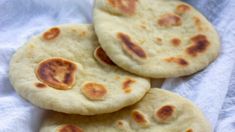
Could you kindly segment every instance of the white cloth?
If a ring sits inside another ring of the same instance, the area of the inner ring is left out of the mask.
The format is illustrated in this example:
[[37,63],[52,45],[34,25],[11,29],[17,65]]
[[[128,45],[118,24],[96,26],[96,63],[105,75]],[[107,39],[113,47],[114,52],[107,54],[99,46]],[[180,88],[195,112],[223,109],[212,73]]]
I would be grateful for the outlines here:
[[[51,26],[66,23],[92,23],[92,0],[19,0],[0,0],[0,132],[37,132],[40,125],[44,110],[32,105],[20,97],[13,89],[9,81],[8,74],[9,62],[12,55],[18,47],[22,46],[30,37]],[[163,85],[164,88],[178,93],[188,98],[201,108],[204,113],[212,124],[216,132],[235,132],[235,70],[234,66],[235,62],[235,0],[186,0],[197,8],[214,24],[221,36],[222,48],[221,54],[217,60],[204,70],[192,76],[187,77],[167,79]]]

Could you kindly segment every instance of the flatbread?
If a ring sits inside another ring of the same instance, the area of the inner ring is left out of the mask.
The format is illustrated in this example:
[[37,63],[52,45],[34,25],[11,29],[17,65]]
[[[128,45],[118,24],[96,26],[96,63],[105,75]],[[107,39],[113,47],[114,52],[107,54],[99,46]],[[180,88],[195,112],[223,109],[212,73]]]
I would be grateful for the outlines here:
[[208,122],[198,108],[195,106],[188,100],[174,93],[164,90],[153,88],[146,95],[140,102],[130,107],[128,107],[116,112],[102,115],[87,117],[89,116],[70,115],[52,112],[48,113],[45,120],[43,122],[40,132],[79,132],[212,132],[210,124]]
[[102,48],[104,49],[107,54],[117,65],[130,72],[143,76],[155,78],[163,78],[183,76],[192,74],[204,68],[218,56],[220,46],[219,37],[212,25],[204,16],[191,6],[178,0],[96,0],[94,12],[94,24],[97,35]]
[[143,97],[150,88],[150,84],[149,80],[144,78],[133,75],[117,67],[106,55],[104,51],[100,48],[94,31],[91,25],[68,24],[60,26],[53,27],[41,34],[34,37],[16,52],[12,58],[10,65],[10,80],[15,89],[20,95],[34,104],[42,108],[53,110],[61,112],[85,115],[90,115],[106,113],[116,111],[126,106],[134,104]]

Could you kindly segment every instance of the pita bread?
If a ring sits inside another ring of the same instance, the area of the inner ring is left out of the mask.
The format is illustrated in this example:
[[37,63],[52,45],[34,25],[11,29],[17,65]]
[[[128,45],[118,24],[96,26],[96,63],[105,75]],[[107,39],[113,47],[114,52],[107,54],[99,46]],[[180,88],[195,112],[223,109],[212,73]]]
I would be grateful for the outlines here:
[[140,102],[130,107],[125,108],[117,112],[102,115],[92,116],[69,115],[58,113],[50,112],[44,121],[42,126],[40,132],[69,132],[73,131],[80,132],[212,132],[211,128],[209,124],[203,115],[197,107],[193,105],[190,101],[171,92],[164,90],[153,88],[146,95]]
[[99,47],[98,42],[91,25],[87,25],[69,24],[70,25],[65,25],[53,27],[47,31],[39,35],[34,37],[16,52],[12,58],[10,65],[10,79],[15,89],[19,94],[32,103],[42,108],[67,113],[86,115],[90,115],[106,113],[116,111],[126,106],[134,104],[143,97],[150,88],[150,84],[149,80],[131,74],[120,69],[108,58],[103,50]]
[[143,76],[155,78],[163,78],[183,76],[192,74],[204,68],[218,56],[220,46],[219,37],[212,25],[204,16],[191,6],[178,0],[97,0],[95,5],[94,14],[94,24],[97,35],[102,48],[104,49],[107,54],[117,65],[130,72]]

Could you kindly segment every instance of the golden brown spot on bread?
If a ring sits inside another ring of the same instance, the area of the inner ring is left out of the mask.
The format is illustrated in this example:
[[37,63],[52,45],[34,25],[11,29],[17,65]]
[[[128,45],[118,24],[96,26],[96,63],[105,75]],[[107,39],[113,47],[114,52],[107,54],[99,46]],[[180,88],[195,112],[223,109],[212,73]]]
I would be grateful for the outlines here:
[[85,85],[83,85],[81,91],[88,99],[93,100],[103,100],[105,97],[107,93],[107,90],[104,85],[96,83],[90,82],[89,83],[85,83]]
[[56,27],[52,28],[43,34],[43,38],[46,40],[51,40],[57,37],[60,33],[60,29]]
[[113,7],[118,9],[119,10],[123,13],[129,15],[134,15],[136,10],[136,6],[137,0],[108,0],[109,4]]
[[189,64],[185,59],[181,58],[173,57],[169,57],[171,58],[166,58],[165,61],[169,62],[173,62],[178,64],[182,66],[187,66]]
[[37,83],[34,85],[38,88],[44,88],[48,86],[43,83]]
[[182,24],[181,19],[178,15],[174,14],[165,14],[164,16],[163,14],[157,22],[159,26],[164,27],[181,26],[180,25]]
[[75,74],[77,70],[77,65],[72,62],[68,60],[61,58],[49,58],[51,59],[42,60],[44,61],[40,62],[36,70],[36,74],[37,78],[46,84],[54,88],[64,90],[71,88],[71,87],[75,82]]
[[188,129],[188,130],[185,131],[187,132],[193,132],[193,130],[192,129]]
[[84,132],[80,127],[73,125],[68,125],[70,124],[66,125],[65,125],[60,128],[59,128],[58,132]]
[[145,114],[142,112],[138,110],[133,110],[131,114],[132,119],[139,125],[142,127],[147,127],[149,124],[149,122]]
[[132,90],[133,89],[129,86],[134,83],[135,83],[135,81],[131,79],[128,79],[124,81],[123,84],[123,89],[125,93],[130,93]]
[[190,9],[190,7],[189,6],[185,4],[180,4],[182,5],[178,5],[176,8],[176,13],[180,15],[181,15],[189,11]]
[[178,38],[173,38],[172,40],[171,38],[171,43],[175,46],[179,46],[181,44],[181,40]]
[[144,50],[137,44],[133,42],[132,41],[128,35],[123,33],[118,33],[117,36],[118,38],[123,44],[124,49],[130,54],[132,55],[134,52],[134,55],[140,57],[138,58],[143,58],[143,59],[147,58],[147,56]]
[[106,64],[114,66],[115,65],[116,65],[107,55],[103,49],[99,46],[100,47],[97,47],[95,51],[95,55],[96,59],[99,59],[97,60],[101,61]]
[[174,113],[175,113],[175,109],[177,109],[173,106],[169,105],[166,105],[162,107],[161,108],[156,110],[155,112],[155,116],[154,114],[156,120],[160,122],[165,122],[172,118]]
[[207,39],[208,38],[204,35],[200,34],[198,35],[197,35],[191,38],[191,46],[189,46],[186,50],[187,53],[191,56],[195,57],[200,53],[202,53],[206,51],[210,43],[209,42]]

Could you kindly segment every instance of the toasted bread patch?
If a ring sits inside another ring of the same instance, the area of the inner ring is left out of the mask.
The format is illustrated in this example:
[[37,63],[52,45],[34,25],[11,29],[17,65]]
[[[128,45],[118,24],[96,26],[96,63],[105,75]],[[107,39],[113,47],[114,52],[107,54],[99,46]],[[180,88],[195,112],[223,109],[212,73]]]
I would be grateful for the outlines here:
[[137,44],[132,41],[129,36],[129,35],[123,33],[119,33],[118,32],[117,37],[121,42],[123,45],[124,50],[132,56],[137,56],[138,58],[145,59],[147,58],[147,56],[143,48],[142,48]]
[[49,86],[54,88],[63,90],[70,89],[73,85],[75,82],[75,74],[77,70],[77,65],[71,61],[61,58],[50,58],[45,60],[44,60],[41,62],[39,64],[35,72],[36,75],[39,80],[43,82]]
[[60,29],[56,27],[52,28],[47,31],[43,34],[43,39],[46,40],[50,40],[54,39],[59,36],[60,32]]
[[107,0],[110,5],[114,8],[116,8],[122,12],[123,14],[130,15],[134,15],[136,11],[137,0]]

